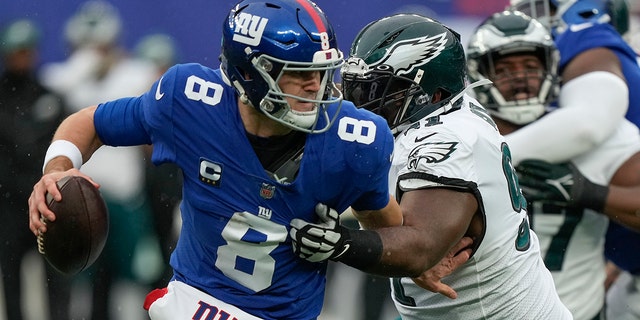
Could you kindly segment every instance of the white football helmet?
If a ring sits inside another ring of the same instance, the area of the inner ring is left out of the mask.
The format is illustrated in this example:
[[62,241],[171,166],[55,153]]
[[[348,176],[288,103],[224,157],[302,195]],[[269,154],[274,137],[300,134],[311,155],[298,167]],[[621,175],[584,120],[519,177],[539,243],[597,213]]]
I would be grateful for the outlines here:
[[[469,77],[474,81],[488,79],[496,83],[508,84],[502,93],[494,85],[487,85],[474,88],[477,98],[494,116],[518,125],[523,125],[534,121],[544,114],[547,106],[557,97],[559,81],[557,75],[557,67],[559,56],[549,32],[541,23],[518,11],[505,11],[494,14],[479,26],[471,37],[467,50],[467,64]],[[543,70],[521,70],[504,73],[499,77],[495,67],[496,59],[519,54],[527,54],[534,55],[542,62]],[[535,82],[537,76],[541,87],[533,87],[529,82]],[[526,93],[529,98],[521,98],[522,93]]]

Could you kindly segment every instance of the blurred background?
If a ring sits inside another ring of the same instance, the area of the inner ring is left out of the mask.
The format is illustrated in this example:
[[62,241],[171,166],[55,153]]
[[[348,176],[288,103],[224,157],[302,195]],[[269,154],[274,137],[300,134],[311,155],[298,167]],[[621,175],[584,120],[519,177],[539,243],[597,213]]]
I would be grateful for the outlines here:
[[[122,44],[127,47],[132,47],[143,36],[153,33],[165,33],[174,37],[180,49],[184,61],[195,62],[217,67],[222,23],[225,16],[236,1],[222,0],[191,0],[183,1],[169,0],[165,1],[143,0],[111,0],[111,4],[118,8],[122,21]],[[465,35],[483,18],[489,14],[503,8],[508,0],[394,0],[317,0],[317,4],[325,11],[336,30],[340,47],[343,52],[347,53],[351,42],[358,31],[370,21],[397,12],[417,12],[437,17],[447,24]],[[60,1],[30,0],[19,1],[9,0],[0,0],[0,27],[15,19],[28,18],[38,23],[43,30],[41,50],[41,63],[62,60],[68,55],[70,49],[64,38],[65,23],[84,1],[80,0],[64,0]]]
[[[124,96],[138,95],[146,90],[170,64],[193,61],[217,69],[223,19],[236,1],[222,0],[118,0],[104,1],[108,6],[98,6],[98,16],[93,16],[86,0],[0,0],[0,31],[25,18],[30,24],[19,24],[9,32],[1,35],[0,52],[7,56],[23,49],[35,50],[36,55],[30,55],[32,79],[61,97],[67,114],[87,105]],[[2,275],[21,281],[22,292],[0,290],[0,320],[115,319],[132,320],[148,318],[141,306],[146,294],[150,289],[164,285],[170,276],[166,262],[180,223],[176,210],[180,197],[180,173],[173,167],[150,168],[147,158],[149,150],[132,149],[127,152],[112,153],[105,147],[98,156],[94,156],[83,168],[100,183],[112,214],[112,226],[106,251],[93,268],[72,279],[61,279],[63,290],[56,290],[47,274],[46,265],[35,250],[36,239],[28,231],[25,199],[8,194],[5,187],[21,177],[0,172],[0,193],[3,197],[1,204],[14,201],[19,205],[0,213],[3,224],[8,216],[19,217],[19,226],[12,231],[28,233],[14,259],[4,261],[10,266],[21,266],[20,271]],[[509,0],[316,0],[335,28],[340,48],[347,56],[351,42],[359,30],[371,21],[396,13],[418,13],[435,18],[460,33],[465,47],[471,32],[489,15],[504,8]],[[366,276],[362,272],[333,262],[330,266],[324,308],[320,320],[396,320],[397,314],[390,300],[388,279]],[[12,256],[16,246],[9,245],[12,235],[0,234],[0,251]],[[60,295],[60,302],[49,301],[45,283]],[[22,309],[24,317],[7,316],[7,311],[16,308]],[[0,62],[0,71],[9,69],[8,58]],[[637,17],[639,0],[629,0]],[[631,33],[638,36],[638,24],[633,24]],[[30,160],[39,168],[42,158]],[[2,111],[4,97],[0,93],[0,111]],[[355,221],[346,219],[342,223],[356,225]],[[62,306],[66,298],[70,301],[69,308]],[[20,296],[22,303],[10,298],[15,295]],[[39,174],[38,168],[27,172]],[[18,140],[11,144],[28,144]],[[46,147],[36,147],[42,152]]]

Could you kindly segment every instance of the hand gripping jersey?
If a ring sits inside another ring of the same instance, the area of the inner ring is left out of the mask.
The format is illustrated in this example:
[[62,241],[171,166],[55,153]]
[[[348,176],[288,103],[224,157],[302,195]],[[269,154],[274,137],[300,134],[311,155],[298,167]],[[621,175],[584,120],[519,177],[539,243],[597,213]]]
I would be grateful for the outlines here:
[[418,287],[410,278],[392,279],[392,294],[395,305],[405,319],[571,319],[571,315],[560,301],[555,291],[553,281],[540,256],[540,248],[536,234],[529,229],[526,206],[511,165],[509,148],[485,109],[476,101],[465,95],[461,109],[430,118],[426,117],[413,124],[396,138],[395,148],[390,177],[390,186],[394,188],[398,185],[404,190],[436,187],[453,188],[470,192],[475,195],[485,222],[484,237],[471,259],[453,273],[441,280],[457,291],[459,297],[454,300]]
[[[181,205],[182,229],[177,246],[171,258],[175,278],[256,316],[267,319],[313,319],[320,313],[324,296],[326,263],[310,263],[294,256],[288,234],[289,222],[294,218],[316,221],[314,206],[320,201],[341,212],[351,206],[358,210],[383,208],[390,200],[387,181],[393,144],[393,136],[382,118],[365,110],[355,108],[352,103],[344,101],[338,119],[326,133],[308,135],[298,175],[293,181],[274,181],[265,171],[251,147],[238,111],[237,98],[233,88],[223,81],[220,71],[193,64],[173,66],[146,94],[139,97],[122,99],[100,105],[95,115],[96,128],[102,141],[110,145],[153,144],[153,163],[173,162],[179,165],[184,174],[183,201]],[[336,105],[329,107],[334,113]]]
[[[605,267],[604,252],[605,234],[609,220],[605,215],[589,209],[581,210],[546,204],[534,203],[530,211],[533,215],[532,226],[539,238],[543,258],[553,277],[559,297],[571,312],[576,320],[589,320],[597,316],[604,306],[604,293]],[[571,160],[583,174],[593,182],[606,186],[621,164],[632,155],[640,150],[640,134],[637,127],[625,119],[621,126],[601,145]]]

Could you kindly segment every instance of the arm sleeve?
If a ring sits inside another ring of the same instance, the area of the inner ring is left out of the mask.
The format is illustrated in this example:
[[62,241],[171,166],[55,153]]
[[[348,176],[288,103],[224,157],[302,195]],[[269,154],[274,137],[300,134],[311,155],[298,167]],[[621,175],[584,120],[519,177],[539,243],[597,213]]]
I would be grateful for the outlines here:
[[628,89],[626,83],[619,77],[609,72],[597,71],[580,76],[566,83],[561,89],[559,101],[560,108],[550,113],[544,117],[506,136],[507,142],[512,152],[514,165],[525,159],[539,159],[554,163],[566,161],[591,149],[600,144],[611,135],[624,118],[628,108]]

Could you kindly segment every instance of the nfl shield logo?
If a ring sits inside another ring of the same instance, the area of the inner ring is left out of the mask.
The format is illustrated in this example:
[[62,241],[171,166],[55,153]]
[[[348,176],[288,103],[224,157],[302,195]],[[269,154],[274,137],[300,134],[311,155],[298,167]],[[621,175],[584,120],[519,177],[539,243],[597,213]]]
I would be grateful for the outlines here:
[[275,190],[275,186],[267,184],[268,183],[262,183],[262,185],[260,191],[260,196],[265,199],[270,199],[274,196]]

